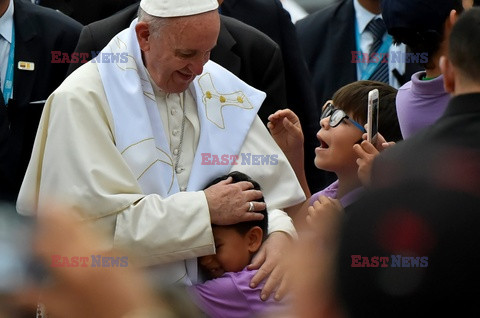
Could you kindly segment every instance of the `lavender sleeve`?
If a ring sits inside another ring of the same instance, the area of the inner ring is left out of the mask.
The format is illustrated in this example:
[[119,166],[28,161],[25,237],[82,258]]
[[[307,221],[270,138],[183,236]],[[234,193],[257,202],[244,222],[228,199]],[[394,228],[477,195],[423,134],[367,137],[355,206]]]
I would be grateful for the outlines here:
[[[310,199],[310,205],[313,205],[314,202],[318,200],[318,198],[322,195],[335,199],[337,198],[338,184],[338,179],[326,188],[312,195]],[[341,204],[344,208],[348,206],[357,200],[364,190],[362,186],[351,191],[345,195],[339,200]]]
[[189,292],[192,296],[195,303],[208,315],[213,318],[222,318],[226,317],[233,318],[248,318],[253,317],[262,313],[269,312],[274,308],[279,306],[283,306],[283,304],[276,302],[271,298],[265,302],[260,300],[260,292],[263,287],[263,283],[253,289],[248,286],[256,271],[250,271],[244,270],[237,273],[227,273],[221,277],[216,279],[206,281],[205,283],[189,287]]
[[332,198],[336,198],[337,194],[338,186],[338,180],[337,180],[324,189],[312,195],[310,199],[310,205],[313,205],[314,202],[318,200],[318,198],[322,195]]

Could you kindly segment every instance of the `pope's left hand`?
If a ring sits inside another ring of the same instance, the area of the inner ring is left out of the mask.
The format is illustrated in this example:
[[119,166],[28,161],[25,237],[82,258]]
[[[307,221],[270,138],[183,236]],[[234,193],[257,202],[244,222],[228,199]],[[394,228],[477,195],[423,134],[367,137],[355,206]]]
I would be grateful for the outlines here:
[[246,268],[249,270],[253,270],[258,269],[258,271],[252,279],[250,285],[251,288],[255,288],[259,283],[265,279],[267,279],[260,296],[262,300],[266,301],[275,290],[275,300],[279,301],[284,297],[288,289],[287,268],[286,256],[292,244],[292,240],[290,236],[283,232],[273,232],[263,244],[253,259],[251,264]]

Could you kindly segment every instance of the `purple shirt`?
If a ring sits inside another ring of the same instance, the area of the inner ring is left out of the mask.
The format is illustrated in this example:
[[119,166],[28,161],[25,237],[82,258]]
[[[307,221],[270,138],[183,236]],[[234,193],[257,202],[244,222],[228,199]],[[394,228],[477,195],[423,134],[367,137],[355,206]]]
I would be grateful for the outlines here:
[[[314,202],[317,201],[320,196],[323,195],[327,197],[335,199],[337,198],[338,184],[338,180],[337,180],[324,189],[312,195],[310,199],[310,205],[313,205]],[[359,187],[349,192],[340,199],[339,200],[341,204],[344,208],[356,201],[363,190],[363,187]]]
[[444,112],[450,99],[450,95],[445,91],[443,83],[443,75],[430,80],[420,80],[426,73],[422,71],[412,75],[411,80],[399,88],[396,99],[397,114],[403,138],[406,139],[420,130],[434,123]]
[[285,300],[277,302],[271,297],[266,301],[260,300],[260,293],[265,283],[263,282],[253,289],[249,287],[250,282],[257,270],[250,271],[245,268],[242,272],[228,272],[219,278],[206,281],[205,283],[192,286],[188,289],[193,298],[195,303],[210,317],[215,318],[249,318],[258,315],[273,312],[284,311],[287,307]]

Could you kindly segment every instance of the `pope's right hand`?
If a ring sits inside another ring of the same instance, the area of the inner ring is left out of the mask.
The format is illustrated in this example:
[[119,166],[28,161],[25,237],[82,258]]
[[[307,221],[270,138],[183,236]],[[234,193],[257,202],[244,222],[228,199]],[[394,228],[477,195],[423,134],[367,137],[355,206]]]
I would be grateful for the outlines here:
[[[207,200],[212,224],[221,225],[229,225],[247,221],[262,220],[264,216],[260,213],[256,213],[253,211],[260,211],[266,208],[265,202],[255,202],[263,196],[261,191],[253,189],[253,184],[247,181],[232,183],[232,177],[227,178],[204,190],[205,195]],[[253,209],[250,213],[250,201],[253,205]]]

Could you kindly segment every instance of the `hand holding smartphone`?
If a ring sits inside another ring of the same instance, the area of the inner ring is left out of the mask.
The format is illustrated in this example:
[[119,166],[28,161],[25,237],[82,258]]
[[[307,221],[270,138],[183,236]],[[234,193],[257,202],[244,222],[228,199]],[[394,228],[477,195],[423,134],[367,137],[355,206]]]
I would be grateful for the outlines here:
[[378,131],[378,127],[379,105],[379,93],[378,89],[374,89],[369,92],[368,97],[368,101],[367,124],[367,140],[373,144],[375,144]]

